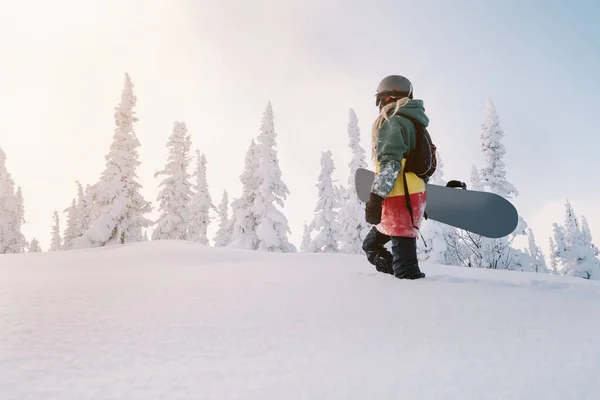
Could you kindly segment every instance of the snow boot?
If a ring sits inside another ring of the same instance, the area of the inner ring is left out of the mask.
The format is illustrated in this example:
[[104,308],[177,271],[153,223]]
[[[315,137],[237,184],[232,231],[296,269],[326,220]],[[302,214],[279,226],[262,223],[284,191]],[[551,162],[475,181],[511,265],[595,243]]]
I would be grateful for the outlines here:
[[393,267],[394,276],[400,279],[420,279],[425,277],[425,274],[420,270],[416,250],[416,238],[406,237],[392,237]]

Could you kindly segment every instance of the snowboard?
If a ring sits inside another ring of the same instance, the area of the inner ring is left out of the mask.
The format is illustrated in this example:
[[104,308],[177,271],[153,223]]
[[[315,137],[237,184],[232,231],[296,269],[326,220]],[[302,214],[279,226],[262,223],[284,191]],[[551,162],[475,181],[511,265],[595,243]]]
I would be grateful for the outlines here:
[[[516,229],[518,222],[518,212],[512,203],[503,197],[493,193],[455,188],[427,183],[426,188],[426,211],[427,219],[433,220],[489,238],[499,238],[509,235]],[[371,188],[375,177],[375,172],[360,167],[355,174],[355,187],[358,198],[365,203],[369,200]]]

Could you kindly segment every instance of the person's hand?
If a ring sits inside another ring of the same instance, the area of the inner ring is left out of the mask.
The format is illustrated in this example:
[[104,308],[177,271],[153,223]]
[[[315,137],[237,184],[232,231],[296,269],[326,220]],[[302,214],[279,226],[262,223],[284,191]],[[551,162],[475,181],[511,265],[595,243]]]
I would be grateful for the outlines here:
[[370,193],[370,197],[368,202],[366,203],[365,214],[365,218],[367,223],[375,225],[381,223],[382,207],[382,203],[384,199],[374,193]]

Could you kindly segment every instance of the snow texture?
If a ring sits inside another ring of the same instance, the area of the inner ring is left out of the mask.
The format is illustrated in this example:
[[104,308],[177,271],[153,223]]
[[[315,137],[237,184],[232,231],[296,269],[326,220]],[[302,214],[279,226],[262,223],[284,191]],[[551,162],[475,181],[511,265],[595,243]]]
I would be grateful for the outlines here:
[[188,239],[188,229],[190,222],[190,204],[192,195],[190,177],[188,170],[190,158],[189,153],[191,146],[191,139],[185,123],[174,121],[172,132],[167,141],[167,147],[169,151],[168,159],[164,169],[156,173],[155,177],[162,175],[166,177],[159,184],[160,190],[158,196],[160,215],[152,235],[152,240],[179,239],[183,240]]
[[342,206],[340,212],[341,234],[341,252],[352,254],[364,254],[362,247],[363,241],[371,227],[365,220],[365,205],[358,199],[355,186],[355,173],[358,168],[367,168],[366,156],[366,152],[360,144],[361,134],[358,124],[358,120],[354,110],[350,108],[349,115],[348,128],[349,146],[352,153],[352,158],[348,165],[349,169],[348,186],[341,197]]
[[196,185],[194,186],[191,204],[191,213],[189,225],[189,236],[190,240],[203,244],[208,244],[209,240],[207,235],[208,227],[210,223],[210,211],[214,206],[209,191],[207,179],[207,161],[206,156],[197,150],[196,155],[197,164],[195,173]]
[[234,400],[367,399],[471,400],[496,399],[594,400],[600,391],[600,342],[597,336],[600,314],[592,312],[600,302],[600,283],[569,277],[442,266],[428,264],[421,266],[428,278],[417,281],[404,281],[379,273],[361,255],[252,252],[208,247],[194,243],[167,240],[68,252],[6,255],[0,267],[0,386],[3,400],[139,400],[158,399],[181,400],[220,399]]
[[295,252],[297,248],[288,240],[288,235],[291,231],[286,217],[280,208],[285,207],[283,202],[290,193],[288,187],[282,180],[282,175],[276,149],[276,133],[274,123],[274,116],[272,106],[269,102],[263,115],[257,142],[257,150],[258,163],[253,177],[258,184],[255,200],[251,212],[255,215],[257,250],[275,252]]
[[136,168],[140,165],[138,150],[141,144],[134,131],[134,123],[138,120],[133,109],[136,103],[136,98],[133,92],[133,84],[128,74],[126,74],[124,88],[121,96],[121,100],[114,113],[116,127],[109,153],[106,157],[106,168],[102,174],[99,182],[90,188],[93,201],[90,225],[83,235],[74,242],[73,248],[101,247],[106,245],[130,243],[143,240],[143,229],[151,226],[153,222],[144,216],[152,210],[151,204],[143,199],[141,192],[142,186],[137,180]]

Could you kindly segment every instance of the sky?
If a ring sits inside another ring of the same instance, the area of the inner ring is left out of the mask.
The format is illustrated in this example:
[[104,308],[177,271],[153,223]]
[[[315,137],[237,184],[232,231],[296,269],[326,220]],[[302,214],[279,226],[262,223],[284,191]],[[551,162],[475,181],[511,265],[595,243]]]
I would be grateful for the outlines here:
[[0,65],[0,147],[7,153],[7,168],[25,196],[26,239],[38,238],[45,250],[49,245],[53,211],[67,208],[77,193],[76,181],[93,185],[101,174],[114,130],[113,112],[119,101],[125,72],[130,74],[138,101],[136,133],[141,142],[139,176],[144,196],[156,206],[152,218],[158,216],[158,180],[153,174],[164,167],[167,155],[166,142],[175,120],[187,123],[194,147],[207,155],[209,189],[216,204],[226,189],[231,200],[241,193],[240,178],[249,141],[258,134],[262,115],[269,100],[273,106],[282,178],[291,190],[284,209],[292,227],[291,239],[299,246],[304,220],[311,220],[315,206],[321,151],[332,150],[338,183],[347,183],[350,157],[347,130],[349,108],[357,112],[365,150],[369,148],[370,127],[377,114],[373,95],[378,83],[385,75],[400,74],[412,80],[416,97],[422,99],[431,122],[429,129],[444,161],[444,178],[469,181],[472,166],[481,166],[480,135],[486,101],[494,102],[505,136],[507,176],[520,192],[513,204],[533,229],[538,243],[546,250],[553,222],[563,222],[563,203],[569,198],[578,214],[587,216],[596,243],[600,243],[600,188],[596,185],[600,163],[596,154],[600,139],[594,116],[600,108],[600,25],[600,3],[592,1],[422,1],[260,0],[254,1],[152,0],[120,2],[113,0],[1,1],[0,35],[3,39],[3,61]]

